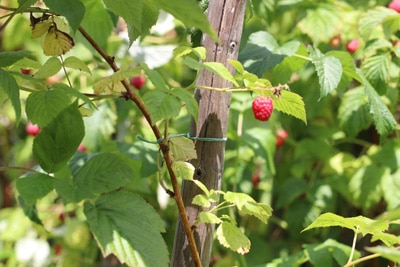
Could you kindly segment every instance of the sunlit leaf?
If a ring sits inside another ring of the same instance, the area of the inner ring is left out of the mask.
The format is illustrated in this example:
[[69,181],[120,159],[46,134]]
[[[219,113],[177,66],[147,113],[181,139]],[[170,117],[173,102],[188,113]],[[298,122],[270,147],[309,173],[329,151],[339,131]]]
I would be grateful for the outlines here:
[[273,98],[274,108],[277,110],[287,114],[295,117],[301,120],[305,123],[307,124],[306,114],[304,101],[303,100],[301,96],[295,93],[286,90],[282,90],[281,92],[281,96],[276,98],[275,97]]
[[21,117],[21,107],[19,91],[19,87],[16,81],[12,75],[7,72],[0,69],[0,97],[4,92],[6,96],[10,101],[14,110],[17,122],[18,121],[19,121]]
[[85,201],[84,207],[84,211],[86,218],[104,257],[113,254],[123,263],[125,263],[129,266],[168,266],[169,259],[168,254],[168,249],[160,232],[165,232],[164,223],[156,211],[140,197],[124,191],[102,195],[94,204]]
[[56,74],[61,70],[62,66],[61,62],[60,61],[57,57],[51,57],[44,63],[42,67],[40,67],[38,71],[35,73],[34,77],[38,79],[47,78],[52,76]]
[[250,249],[250,241],[237,226],[230,222],[224,221],[218,227],[216,231],[217,238],[221,245],[230,249],[242,255],[247,253]]
[[338,59],[332,56],[328,56],[324,55],[315,47],[309,46],[308,49],[310,56],[315,67],[317,73],[320,86],[321,86],[320,91],[320,96],[321,98],[327,95],[337,88],[341,79],[343,71],[341,63]]
[[191,163],[182,161],[174,161],[172,164],[172,168],[173,168],[175,175],[176,173],[177,178],[187,180],[192,180],[193,178],[194,173],[195,169],[193,165]]
[[85,63],[80,59],[74,56],[68,56],[64,61],[64,63],[65,67],[74,69],[86,72],[90,74],[91,72],[89,68],[86,63]]
[[210,212],[206,212],[202,211],[199,216],[200,222],[215,224],[223,223],[222,222],[222,221],[219,217],[214,214]]
[[197,154],[195,148],[194,142],[191,140],[183,136],[177,136],[179,137],[170,138],[169,140],[170,154],[173,161],[186,161],[188,160],[197,158]]
[[37,124],[41,127],[43,127],[47,125],[72,103],[72,100],[70,96],[61,90],[48,90],[44,91],[39,91],[31,93],[28,97],[26,103],[26,112],[29,119],[32,123]]
[[54,23],[48,30],[48,32],[45,37],[43,44],[42,43],[44,54],[48,56],[59,56],[68,52],[74,45],[74,41],[72,37],[68,34],[57,29],[57,27]]

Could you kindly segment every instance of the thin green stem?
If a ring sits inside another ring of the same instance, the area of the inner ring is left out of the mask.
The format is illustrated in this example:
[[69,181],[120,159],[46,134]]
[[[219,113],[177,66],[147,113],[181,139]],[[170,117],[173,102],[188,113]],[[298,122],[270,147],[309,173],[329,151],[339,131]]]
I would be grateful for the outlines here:
[[304,55],[294,54],[293,56],[303,59],[308,60],[306,61],[311,61],[313,60],[309,57],[303,56]]
[[28,168],[20,167],[9,166],[5,167],[0,167],[0,171],[11,170],[17,170],[27,172],[32,172],[42,174],[42,172],[32,169]]
[[360,226],[357,226],[355,232],[354,231],[354,236],[353,240],[352,247],[348,262],[347,263],[347,264],[351,262],[353,258],[355,250],[355,249],[357,238],[359,227]]
[[72,84],[70,80],[67,72],[65,66],[64,61],[62,55],[60,55],[60,59],[62,63],[62,67],[67,80],[70,87],[72,88]]

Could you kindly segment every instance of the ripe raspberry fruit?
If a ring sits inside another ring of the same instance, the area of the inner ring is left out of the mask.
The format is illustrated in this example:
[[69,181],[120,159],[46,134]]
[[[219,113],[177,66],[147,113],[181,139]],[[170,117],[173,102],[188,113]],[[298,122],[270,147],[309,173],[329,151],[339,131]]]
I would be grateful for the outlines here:
[[400,0],[393,0],[395,1],[390,2],[388,6],[389,8],[394,10],[398,12],[399,14],[400,10]]
[[143,76],[134,76],[136,77],[132,77],[130,81],[131,85],[135,87],[136,89],[140,90],[144,85],[146,81],[146,78]]
[[359,40],[357,39],[353,39],[347,43],[346,48],[349,53],[354,53],[358,50],[359,46]]
[[271,97],[267,97],[259,96],[254,99],[254,100],[252,104],[252,108],[254,115],[257,120],[263,121],[267,121],[270,117],[272,113],[274,106],[273,108],[273,103]]

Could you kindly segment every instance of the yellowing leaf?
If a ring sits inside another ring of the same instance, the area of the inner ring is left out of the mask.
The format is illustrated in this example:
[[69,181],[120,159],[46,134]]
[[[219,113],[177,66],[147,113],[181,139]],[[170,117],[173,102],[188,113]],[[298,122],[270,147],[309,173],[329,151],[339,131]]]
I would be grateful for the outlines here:
[[170,149],[170,154],[173,161],[186,161],[192,159],[196,159],[197,155],[193,141],[185,137],[181,136],[182,137],[178,137],[169,139]]
[[46,21],[41,21],[37,23],[32,26],[32,38],[38,38],[42,36],[47,33],[52,24],[53,24],[52,21],[48,20],[44,20]]
[[250,246],[251,245],[250,241],[243,233],[238,227],[230,222],[225,221],[220,224],[220,225],[217,229],[216,234],[220,244],[242,255],[248,252],[249,252]]
[[194,171],[195,169],[193,165],[187,162],[179,161],[174,161],[172,165],[172,167],[177,177],[181,179],[188,180],[193,180]]
[[45,55],[50,56],[59,56],[66,53],[67,52],[74,46],[74,42],[71,36],[68,34],[57,29],[57,27],[54,23],[49,29],[42,46],[43,46],[43,50]]

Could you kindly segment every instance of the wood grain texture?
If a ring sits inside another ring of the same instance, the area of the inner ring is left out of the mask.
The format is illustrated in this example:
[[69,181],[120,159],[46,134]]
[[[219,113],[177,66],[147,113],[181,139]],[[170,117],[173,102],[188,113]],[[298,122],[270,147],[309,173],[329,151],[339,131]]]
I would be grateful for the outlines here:
[[[207,49],[206,61],[221,62],[233,73],[233,67],[229,64],[228,59],[237,59],[243,25],[246,4],[246,0],[210,0],[207,15],[210,22],[220,39],[219,45],[207,35],[203,36],[202,45]],[[192,120],[191,135],[199,137],[222,138],[226,136],[231,98],[231,94],[197,88],[195,92],[195,97],[199,104],[198,122],[196,126]],[[224,165],[225,142],[208,142],[196,141],[197,159],[191,162],[196,168],[194,179],[198,179],[210,189],[220,189]],[[209,266],[214,232],[214,225],[201,223],[193,230],[202,263],[202,266]],[[186,238],[179,219],[178,220],[171,262],[171,266],[194,266]],[[182,185],[182,194],[190,224],[195,221],[201,210],[198,206],[191,204],[193,197],[202,192],[191,182],[184,181]],[[218,76],[207,71],[202,71],[196,85],[220,88],[230,87],[231,83]]]

